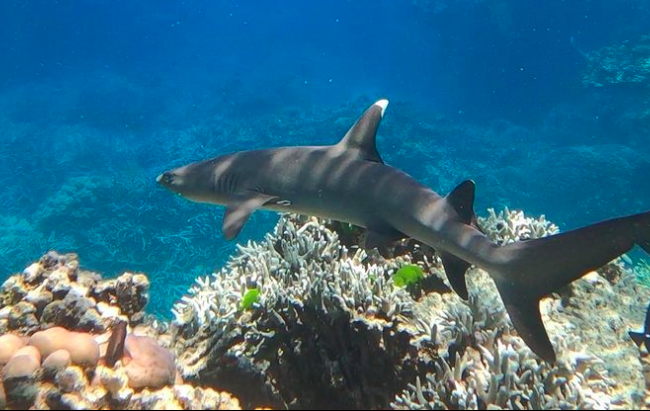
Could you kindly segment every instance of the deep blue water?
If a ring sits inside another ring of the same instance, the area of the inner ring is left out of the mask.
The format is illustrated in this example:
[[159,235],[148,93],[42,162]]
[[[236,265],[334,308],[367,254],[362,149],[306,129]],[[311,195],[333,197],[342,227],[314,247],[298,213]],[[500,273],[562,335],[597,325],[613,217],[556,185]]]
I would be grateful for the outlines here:
[[[417,0],[241,1],[157,1],[7,0],[0,3],[0,211],[0,280],[51,248],[79,253],[83,264],[111,276],[126,269],[146,271],[154,281],[153,311],[163,313],[195,277],[219,267],[234,247],[219,234],[221,209],[178,200],[155,185],[154,178],[165,169],[228,151],[291,144],[334,144],[364,109],[378,98],[390,98],[391,106],[380,131],[379,148],[386,159],[444,194],[465,178],[478,181],[477,211],[506,206],[546,215],[566,229],[611,217],[650,209],[650,82],[589,88],[581,80],[589,66],[585,54],[650,34],[650,1]],[[260,213],[238,239],[261,238],[277,217]]]

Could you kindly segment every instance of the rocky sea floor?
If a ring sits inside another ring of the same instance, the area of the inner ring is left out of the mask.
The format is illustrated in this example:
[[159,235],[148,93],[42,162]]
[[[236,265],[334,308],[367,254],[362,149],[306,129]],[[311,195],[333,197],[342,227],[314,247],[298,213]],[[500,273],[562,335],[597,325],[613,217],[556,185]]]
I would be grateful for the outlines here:
[[[538,360],[513,329],[492,282],[484,272],[473,268],[468,275],[471,298],[465,303],[448,288],[442,266],[434,251],[409,239],[396,245],[386,258],[358,248],[361,230],[311,218],[285,215],[263,241],[241,245],[222,270],[198,281],[172,309],[173,321],[166,322],[145,314],[151,285],[145,274],[126,273],[112,280],[82,269],[83,256],[49,252],[0,287],[0,409],[236,409],[240,408],[545,409],[629,409],[650,407],[650,355],[631,341],[627,331],[641,329],[650,295],[650,289],[640,283],[629,259],[617,260],[542,301],[542,315],[559,357],[555,365]],[[481,220],[481,225],[494,241],[502,243],[549,235],[559,230],[543,218],[534,219],[507,209]],[[395,273],[405,265],[418,265],[425,278],[405,287],[396,286]],[[126,324],[126,333],[120,335],[121,324]]]

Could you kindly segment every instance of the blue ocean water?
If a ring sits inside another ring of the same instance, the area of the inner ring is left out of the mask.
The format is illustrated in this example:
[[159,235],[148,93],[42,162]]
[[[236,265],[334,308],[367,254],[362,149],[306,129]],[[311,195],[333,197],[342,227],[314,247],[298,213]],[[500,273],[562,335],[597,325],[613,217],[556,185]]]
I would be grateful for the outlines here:
[[[585,80],[593,72],[613,70],[635,44],[650,33],[650,1],[413,0],[247,1],[6,0],[0,3],[0,231],[0,281],[50,249],[77,252],[85,266],[111,276],[126,270],[145,271],[153,281],[151,312],[163,314],[195,278],[221,266],[235,246],[220,235],[222,209],[178,199],[157,186],[154,178],[163,170],[230,151],[281,145],[335,143],[366,107],[380,97],[392,100],[379,137],[379,149],[384,158],[444,194],[468,177],[478,182],[476,211],[483,215],[488,207],[522,208],[533,214],[545,214],[565,230],[614,216],[650,210],[650,67],[631,67],[639,81],[615,81],[597,86]],[[258,212],[237,241],[261,238],[278,216]],[[606,60],[593,59],[602,47],[619,47],[619,53]],[[637,53],[650,60],[650,47],[639,47]]]

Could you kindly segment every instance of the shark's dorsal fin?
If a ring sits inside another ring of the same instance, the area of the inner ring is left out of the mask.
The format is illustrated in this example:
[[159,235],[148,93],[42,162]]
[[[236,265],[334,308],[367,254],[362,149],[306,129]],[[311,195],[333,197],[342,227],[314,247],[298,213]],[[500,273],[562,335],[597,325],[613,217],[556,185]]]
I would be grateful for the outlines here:
[[253,212],[270,202],[282,200],[280,198],[253,191],[238,194],[232,202],[228,204],[223,219],[222,230],[224,237],[228,240],[234,239],[241,231],[243,227]]
[[388,105],[388,100],[379,100],[366,110],[363,114],[348,131],[341,141],[334,148],[348,152],[356,151],[360,159],[374,162],[383,163],[383,161],[377,150],[376,143],[376,136],[379,125]]

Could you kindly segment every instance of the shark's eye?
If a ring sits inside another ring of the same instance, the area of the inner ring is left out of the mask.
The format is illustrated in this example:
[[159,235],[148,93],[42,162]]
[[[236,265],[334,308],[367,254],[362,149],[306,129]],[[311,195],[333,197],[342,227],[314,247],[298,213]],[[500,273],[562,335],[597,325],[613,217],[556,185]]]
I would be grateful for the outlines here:
[[174,180],[174,176],[173,174],[169,172],[165,172],[158,177],[157,181],[162,184],[168,186],[172,184]]

